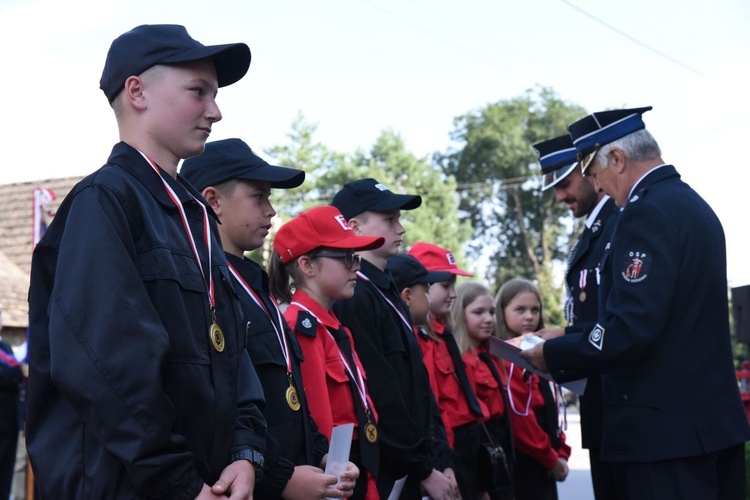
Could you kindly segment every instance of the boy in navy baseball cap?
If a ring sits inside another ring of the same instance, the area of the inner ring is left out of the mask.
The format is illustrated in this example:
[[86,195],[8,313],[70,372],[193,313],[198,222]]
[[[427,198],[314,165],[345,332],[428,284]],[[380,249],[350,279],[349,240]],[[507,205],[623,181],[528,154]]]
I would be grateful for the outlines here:
[[120,137],[105,165],[81,181],[66,198],[34,252],[29,295],[30,325],[27,445],[39,497],[49,498],[79,494],[91,498],[189,498],[230,495],[242,498],[253,493],[256,472],[251,451],[264,451],[266,426],[258,407],[264,401],[261,388],[253,386],[251,367],[244,362],[244,331],[236,296],[225,280],[227,265],[218,236],[215,217],[198,192],[176,173],[179,160],[201,154],[213,127],[222,117],[215,100],[218,88],[238,81],[247,72],[251,54],[245,43],[205,46],[190,37],[182,25],[143,25],[119,36],[111,45],[99,83],[115,113]]
[[401,210],[410,210],[419,207],[422,201],[419,195],[394,193],[383,184],[371,178],[348,182],[334,196],[332,204],[339,209],[355,233],[364,236],[380,236],[386,240],[382,247],[360,252],[362,259],[354,296],[347,301],[336,301],[333,306],[334,313],[351,331],[367,374],[371,397],[381,416],[382,426],[378,429],[382,436],[378,487],[382,497],[387,498],[396,479],[409,474],[402,493],[404,498],[417,498],[425,495],[433,498],[450,497],[457,492],[452,470],[450,455],[444,429],[434,433],[430,431],[434,417],[432,395],[420,348],[415,337],[409,312],[390,273],[386,268],[387,260],[398,254],[405,230],[400,221]]
[[[248,341],[246,347],[265,396],[265,405],[262,411],[268,426],[266,438],[269,444],[264,454],[255,453],[249,457],[257,463],[263,461],[263,478],[256,483],[255,496],[262,498],[281,498],[290,492],[304,490],[310,500],[339,496],[354,487],[358,473],[355,468],[344,472],[340,484],[335,476],[325,474],[319,466],[328,450],[326,437],[319,432],[311,417],[301,367],[302,359],[297,341],[280,311],[269,286],[269,276],[260,265],[246,257],[244,253],[261,248],[272,226],[271,222],[276,213],[270,199],[272,188],[290,189],[303,184],[305,171],[272,165],[261,158],[241,139],[233,138],[208,143],[203,154],[185,161],[179,174],[200,191],[221,222],[219,230],[233,284],[239,292],[243,323]],[[290,245],[298,238],[301,245],[309,242],[309,235],[288,234]]]

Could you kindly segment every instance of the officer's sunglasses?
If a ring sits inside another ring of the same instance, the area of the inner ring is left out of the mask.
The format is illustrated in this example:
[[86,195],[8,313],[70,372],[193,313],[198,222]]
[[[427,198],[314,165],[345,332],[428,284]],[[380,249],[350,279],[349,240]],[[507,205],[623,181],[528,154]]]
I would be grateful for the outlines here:
[[320,257],[324,257],[342,260],[345,267],[349,270],[353,269],[355,262],[358,266],[361,262],[361,256],[356,254],[351,251],[343,251],[339,252],[321,252],[314,255],[315,258]]

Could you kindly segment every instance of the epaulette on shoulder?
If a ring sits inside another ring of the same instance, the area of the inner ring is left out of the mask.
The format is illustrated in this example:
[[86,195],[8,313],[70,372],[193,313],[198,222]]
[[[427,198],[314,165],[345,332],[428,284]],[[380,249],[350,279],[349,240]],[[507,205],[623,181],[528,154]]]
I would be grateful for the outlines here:
[[315,337],[317,332],[317,328],[318,322],[316,318],[310,313],[306,311],[300,311],[297,317],[297,322],[295,328],[295,330],[307,336],[311,337]]

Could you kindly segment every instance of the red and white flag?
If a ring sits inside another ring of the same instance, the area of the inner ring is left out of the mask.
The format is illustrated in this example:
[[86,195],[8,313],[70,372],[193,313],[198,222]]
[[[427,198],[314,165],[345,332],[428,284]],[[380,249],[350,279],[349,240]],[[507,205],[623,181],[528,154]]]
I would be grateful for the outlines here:
[[38,243],[45,231],[51,219],[56,214],[46,208],[48,204],[56,199],[54,192],[49,189],[37,187],[33,192],[32,223],[32,249]]

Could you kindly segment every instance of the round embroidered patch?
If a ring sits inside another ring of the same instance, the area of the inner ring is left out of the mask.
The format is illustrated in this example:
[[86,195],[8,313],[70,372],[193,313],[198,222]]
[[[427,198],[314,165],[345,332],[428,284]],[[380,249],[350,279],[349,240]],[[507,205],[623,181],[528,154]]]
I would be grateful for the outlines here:
[[646,279],[651,265],[651,256],[645,252],[639,251],[629,251],[623,258],[622,270],[621,274],[624,280],[630,283],[640,283]]

